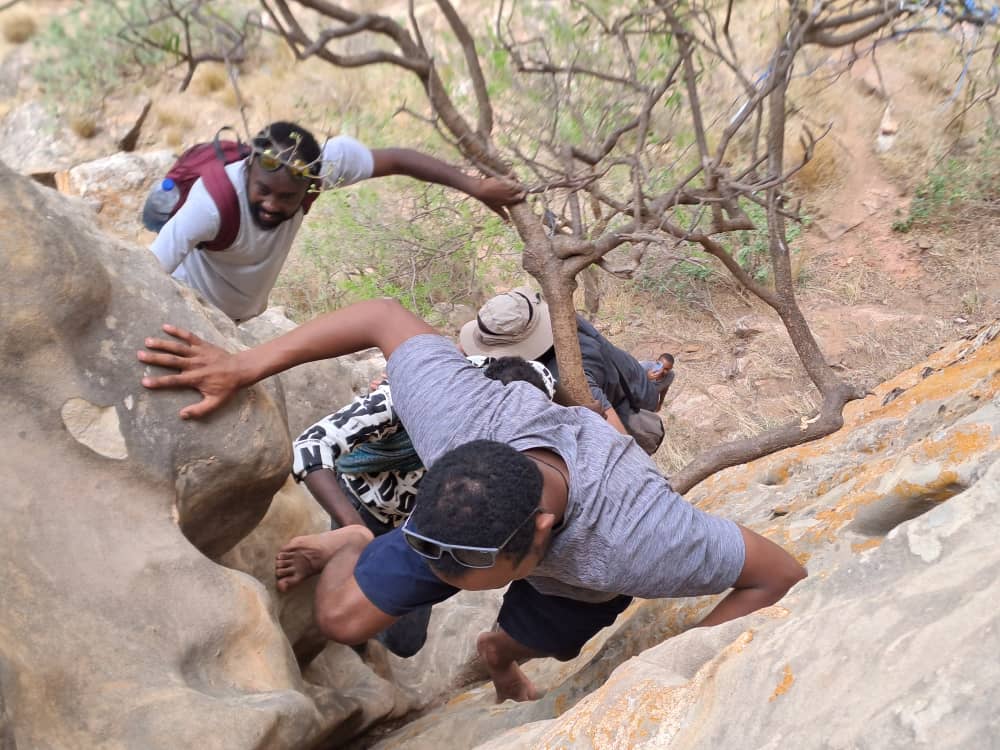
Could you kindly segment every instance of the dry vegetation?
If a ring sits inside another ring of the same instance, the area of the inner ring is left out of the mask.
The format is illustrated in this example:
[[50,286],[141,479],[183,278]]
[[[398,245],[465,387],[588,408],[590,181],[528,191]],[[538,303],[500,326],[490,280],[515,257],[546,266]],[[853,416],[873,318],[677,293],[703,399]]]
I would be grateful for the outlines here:
[[14,9],[0,16],[0,32],[5,40],[12,44],[22,44],[32,38],[37,31],[38,27],[34,16],[26,10]]
[[[820,133],[827,123],[834,125],[792,185],[813,221],[796,243],[793,264],[803,307],[829,358],[845,377],[869,387],[922,359],[938,345],[999,314],[1000,211],[997,196],[966,193],[904,234],[891,231],[892,224],[908,217],[915,193],[937,174],[956,181],[958,172],[939,169],[953,158],[968,164],[997,159],[997,148],[983,150],[984,124],[981,109],[955,119],[967,99],[954,85],[962,64],[944,52],[946,41],[925,35],[880,50],[878,60],[889,101],[870,91],[863,62],[834,77],[821,57],[809,61],[813,74],[796,76],[791,89],[789,130],[796,135],[804,125]],[[663,469],[673,472],[706,447],[725,439],[754,434],[793,415],[813,411],[816,396],[775,316],[710,267],[703,279],[676,270],[647,282],[602,278],[603,301],[596,320],[612,339],[642,358],[671,350],[677,357],[677,379],[663,409],[669,437],[657,458]],[[456,158],[427,125],[398,109],[403,102],[418,109],[423,97],[411,81],[386,67],[344,72],[314,61],[294,64],[284,47],[269,41],[238,72],[251,128],[278,117],[300,120],[319,134],[347,132],[375,146],[408,145]],[[210,137],[219,126],[239,123],[235,96],[223,68],[203,67],[186,93],[176,94],[177,74],[156,83],[154,113],[141,148],[182,147]],[[305,319],[338,302],[342,248],[317,242],[323,235],[323,199],[306,225],[271,300]],[[524,279],[516,264],[516,235],[507,230],[477,260],[481,296]],[[371,188],[387,215],[418,202],[409,183],[380,181]],[[385,273],[373,249],[386,247],[384,228],[359,226],[354,241],[356,248],[373,247],[371,274]],[[889,103],[900,128],[891,149],[880,154],[874,149],[879,124]],[[733,335],[734,322],[748,315],[776,324],[745,340]],[[746,23],[737,42],[753,46],[763,24]],[[770,11],[768,3],[749,3],[742,10],[759,21]],[[859,223],[833,240],[822,235],[824,226]],[[885,194],[873,212],[862,205],[873,189]],[[737,92],[713,90],[716,101],[729,103]],[[13,12],[0,17],[7,41]],[[323,254],[305,251],[311,241]],[[409,258],[401,245],[399,260]]]

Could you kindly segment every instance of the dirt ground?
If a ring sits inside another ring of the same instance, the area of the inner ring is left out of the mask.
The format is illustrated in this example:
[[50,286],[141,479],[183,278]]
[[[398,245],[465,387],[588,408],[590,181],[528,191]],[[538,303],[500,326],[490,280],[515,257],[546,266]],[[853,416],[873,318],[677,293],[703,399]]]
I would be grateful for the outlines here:
[[[833,126],[817,151],[817,163],[795,186],[813,220],[795,243],[795,262],[800,302],[828,360],[842,377],[869,387],[922,360],[944,342],[967,334],[1000,314],[1000,218],[995,210],[900,234],[891,225],[907,215],[914,190],[938,158],[974,143],[976,122],[964,133],[946,132],[955,72],[926,62],[935,40],[920,49],[912,45],[880,53],[878,72],[864,59],[816,92],[804,84],[791,90],[809,104],[808,113],[790,117],[790,128],[829,122]],[[656,460],[666,472],[675,471],[700,451],[724,440],[750,435],[793,418],[811,415],[818,401],[775,314],[726,281],[716,281],[693,299],[646,291],[640,285],[607,277],[602,281],[603,301],[596,322],[612,340],[644,359],[668,350],[676,355],[676,380],[662,409],[669,435]],[[334,70],[320,63],[295,64],[288,52],[275,48],[239,77],[250,127],[272,119],[297,119],[329,132],[365,130],[365,119],[345,115],[374,100],[408,93],[378,72],[368,76]],[[139,141],[139,150],[174,148],[209,138],[221,124],[240,123],[237,101],[223,73],[206,67],[186,93],[177,92],[177,72],[146,90],[154,104]],[[140,244],[151,240],[131,223],[116,223],[105,216],[106,228]],[[125,90],[102,105],[109,117],[133,105],[135,92]],[[40,17],[65,10],[67,2],[38,2],[31,7]],[[36,91],[24,86],[16,97],[0,102],[0,117]],[[15,45],[0,40],[0,60],[15,51]]]

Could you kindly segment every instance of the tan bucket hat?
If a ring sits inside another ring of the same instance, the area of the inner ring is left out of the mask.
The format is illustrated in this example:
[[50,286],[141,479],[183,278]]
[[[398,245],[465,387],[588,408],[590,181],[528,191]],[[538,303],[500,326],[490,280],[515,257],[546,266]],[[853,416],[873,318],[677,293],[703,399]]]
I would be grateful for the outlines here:
[[460,330],[459,341],[466,354],[498,356],[520,356],[527,360],[537,359],[554,344],[548,305],[542,301],[539,294],[527,287],[519,287],[490,299],[480,309],[476,320],[470,321]]

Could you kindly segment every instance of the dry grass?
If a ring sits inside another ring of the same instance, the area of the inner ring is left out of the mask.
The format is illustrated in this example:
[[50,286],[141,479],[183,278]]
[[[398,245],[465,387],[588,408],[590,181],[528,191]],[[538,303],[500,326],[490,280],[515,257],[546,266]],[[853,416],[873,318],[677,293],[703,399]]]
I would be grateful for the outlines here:
[[[812,157],[793,178],[793,186],[802,193],[814,193],[835,188],[843,177],[843,161],[850,157],[839,145],[834,138],[829,135],[815,143]],[[792,165],[799,163],[804,155],[804,150],[800,142],[796,141],[788,150],[787,164]]]
[[156,125],[164,142],[173,149],[178,149],[188,142],[195,142],[192,133],[194,126],[194,122],[188,112],[183,109],[183,99],[173,97],[157,102],[154,112]]
[[80,112],[69,115],[68,123],[71,130],[78,136],[85,139],[93,138],[98,133],[98,119],[96,113],[84,112]]
[[1000,275],[996,270],[1000,263],[1000,206],[981,203],[966,206],[958,213],[948,232],[935,233],[923,260],[929,272],[949,281],[961,306],[961,313],[972,322],[981,323],[1000,316]]
[[34,17],[25,11],[13,11],[5,16],[0,23],[0,31],[7,42],[14,44],[22,44],[34,36],[38,28]]
[[179,149],[184,144],[185,140],[184,132],[177,128],[170,128],[165,131],[163,138],[166,144],[175,149]]
[[866,303],[878,302],[886,297],[885,292],[887,281],[881,272],[871,264],[860,258],[853,263],[841,269],[832,270],[828,275],[826,283],[840,301],[851,306]]
[[222,90],[228,86],[229,82],[228,74],[224,63],[201,63],[197,68],[190,84],[190,90],[194,93],[202,96],[206,96]]
[[186,128],[190,127],[193,123],[189,114],[184,110],[179,102],[169,101],[157,103],[155,113],[157,125],[162,128],[169,128],[173,127]]
[[231,86],[227,86],[221,90],[217,97],[220,103],[229,108],[237,108],[239,104],[236,90]]
[[702,431],[698,427],[677,418],[670,414],[665,408],[661,416],[665,429],[665,437],[658,452],[654,455],[654,459],[663,474],[668,477],[681,469],[691,461],[699,451],[698,447]]

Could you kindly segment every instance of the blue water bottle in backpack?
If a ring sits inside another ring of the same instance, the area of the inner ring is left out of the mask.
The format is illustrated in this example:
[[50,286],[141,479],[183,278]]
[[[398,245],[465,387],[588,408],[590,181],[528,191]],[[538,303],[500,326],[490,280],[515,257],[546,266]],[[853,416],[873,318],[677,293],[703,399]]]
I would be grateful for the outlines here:
[[180,191],[172,178],[165,178],[149,194],[143,208],[142,215],[142,224],[150,231],[159,232],[171,216],[180,198]]

